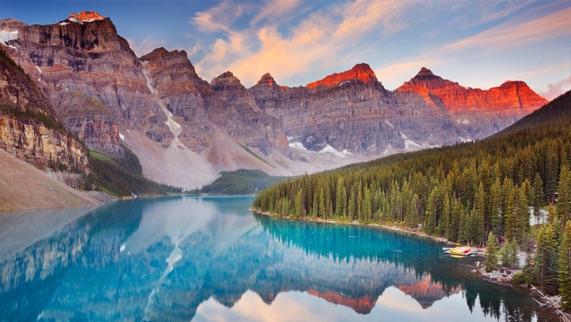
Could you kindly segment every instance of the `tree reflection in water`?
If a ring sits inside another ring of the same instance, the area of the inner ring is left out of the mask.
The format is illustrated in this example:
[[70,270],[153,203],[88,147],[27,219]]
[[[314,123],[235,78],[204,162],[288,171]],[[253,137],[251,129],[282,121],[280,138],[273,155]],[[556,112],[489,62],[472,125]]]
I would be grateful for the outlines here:
[[[316,312],[325,305],[323,318],[345,317],[363,320],[378,319],[378,314],[389,314],[391,301],[403,305],[415,305],[428,320],[438,320],[450,315],[469,318],[473,310],[492,320],[518,321],[547,320],[552,317],[522,293],[513,289],[489,284],[475,278],[459,263],[442,256],[441,246],[435,243],[390,232],[347,225],[340,226],[280,220],[252,215],[248,210],[252,198],[194,198],[184,197],[112,203],[68,221],[54,220],[63,214],[50,214],[49,220],[37,220],[37,232],[50,231],[49,235],[38,239],[35,234],[25,234],[14,251],[1,257],[0,319],[8,321],[55,320],[175,320],[208,319],[207,311],[225,319],[236,320],[238,312],[252,311],[257,299],[267,305],[268,314],[285,314],[279,310],[282,301],[296,304],[309,314]],[[0,227],[0,243],[7,244],[1,237],[7,230],[35,224],[25,216],[13,215],[10,225]],[[433,308],[440,300],[448,312]],[[299,316],[286,316],[285,320],[304,318]],[[466,305],[453,305],[457,300],[462,300]]]

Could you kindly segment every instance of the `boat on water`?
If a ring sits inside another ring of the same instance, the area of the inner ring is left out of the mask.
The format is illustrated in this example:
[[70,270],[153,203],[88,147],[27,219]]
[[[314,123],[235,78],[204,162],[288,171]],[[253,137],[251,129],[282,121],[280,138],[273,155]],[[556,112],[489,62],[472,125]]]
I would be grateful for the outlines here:
[[460,247],[455,247],[451,248],[445,247],[443,249],[444,252],[452,257],[457,258],[461,258],[471,256],[481,255],[482,251],[476,248],[465,246],[458,246]]

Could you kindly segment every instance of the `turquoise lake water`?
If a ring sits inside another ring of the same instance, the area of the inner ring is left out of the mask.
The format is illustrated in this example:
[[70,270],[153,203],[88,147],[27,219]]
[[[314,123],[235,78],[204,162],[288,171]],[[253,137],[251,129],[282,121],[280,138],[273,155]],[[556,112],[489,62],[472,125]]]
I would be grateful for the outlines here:
[[253,215],[248,209],[253,197],[185,197],[137,200],[112,203],[91,211],[72,210],[0,215],[0,321],[7,321],[369,321],[551,321],[554,317],[539,307],[521,290],[489,284],[475,278],[467,267],[477,259],[455,260],[444,256],[440,244],[387,231],[353,226],[294,222]]

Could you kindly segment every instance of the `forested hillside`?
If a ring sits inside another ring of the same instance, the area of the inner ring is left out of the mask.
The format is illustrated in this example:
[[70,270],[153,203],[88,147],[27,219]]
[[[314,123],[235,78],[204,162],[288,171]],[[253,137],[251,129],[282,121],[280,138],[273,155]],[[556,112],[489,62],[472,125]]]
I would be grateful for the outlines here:
[[[397,224],[462,243],[484,244],[490,232],[501,241],[515,241],[522,247],[528,248],[537,240],[538,248],[533,275],[535,282],[551,293],[557,293],[560,286],[567,291],[567,305],[571,304],[569,282],[570,230],[564,228],[571,218],[571,176],[569,168],[571,151],[571,92],[568,92],[502,133],[482,141],[394,156],[279,183],[260,193],[254,204],[257,209],[279,215],[353,221]],[[539,215],[540,209],[547,206],[549,210],[549,222],[534,236],[530,227],[530,212]]]
[[225,171],[221,172],[219,177],[213,182],[203,187],[199,192],[213,194],[252,194],[266,188],[272,184],[284,179],[285,177],[271,176],[260,170],[242,169],[234,171]]
[[143,195],[165,195],[171,193],[181,193],[181,189],[157,183],[145,178],[142,172],[142,168],[137,156],[132,153],[127,147],[123,147],[124,153],[122,157],[118,158],[114,158],[100,152],[92,150],[90,153],[90,164],[93,170],[91,174],[87,177],[87,184],[88,188],[94,188],[118,197],[131,196],[132,194]]

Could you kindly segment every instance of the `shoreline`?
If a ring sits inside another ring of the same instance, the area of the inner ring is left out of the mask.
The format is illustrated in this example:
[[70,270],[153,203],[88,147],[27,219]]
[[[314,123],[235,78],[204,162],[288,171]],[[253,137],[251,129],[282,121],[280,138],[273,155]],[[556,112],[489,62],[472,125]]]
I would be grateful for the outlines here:
[[[398,233],[424,239],[428,239],[439,243],[457,246],[462,244],[452,242],[443,237],[432,236],[420,231],[405,228],[394,225],[393,226],[375,223],[364,224],[356,221],[350,222],[345,222],[334,220],[329,220],[318,218],[307,217],[301,218],[295,218],[291,216],[282,216],[252,207],[248,209],[255,214],[273,218],[280,218],[292,221],[309,222],[340,225],[349,225],[374,228]],[[506,287],[514,288],[518,287],[525,290],[529,297],[542,307],[547,307],[555,312],[564,321],[571,321],[571,315],[556,307],[543,304],[549,302],[547,296],[538,294],[533,286],[530,287],[525,285],[516,285],[506,281],[499,281],[489,277],[487,273],[481,271],[478,267],[471,268],[471,270],[478,278],[486,282]],[[539,298],[541,302],[540,302],[535,298]]]
[[289,216],[282,216],[252,207],[248,209],[256,214],[257,214],[273,218],[280,218],[295,221],[322,223],[340,225],[348,225],[372,228],[394,232],[406,235],[412,235],[412,236],[424,239],[428,239],[438,243],[446,244],[452,246],[457,246],[461,244],[450,241],[444,237],[432,236],[421,231],[402,227],[394,225],[390,225],[375,223],[361,223],[357,221],[350,222],[346,222],[329,219],[325,219],[309,217],[297,218]]

